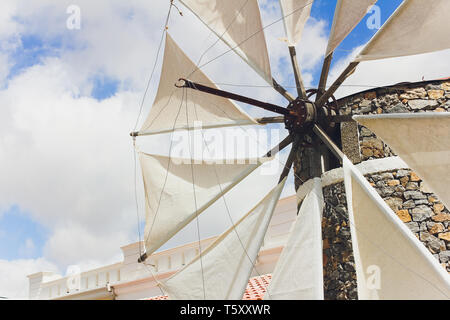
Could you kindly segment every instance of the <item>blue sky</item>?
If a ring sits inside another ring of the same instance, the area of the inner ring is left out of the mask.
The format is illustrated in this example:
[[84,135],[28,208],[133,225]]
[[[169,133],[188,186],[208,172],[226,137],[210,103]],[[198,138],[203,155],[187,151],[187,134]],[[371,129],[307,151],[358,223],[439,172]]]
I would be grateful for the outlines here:
[[[20,204],[16,204],[0,215],[0,240],[0,259],[11,260],[25,258],[35,258],[42,255],[42,251],[50,231],[31,218],[33,214],[29,212],[23,212],[20,208]],[[7,80],[11,80],[29,68],[38,64],[42,64],[45,60],[51,57],[60,57],[62,53],[79,50],[80,46],[75,48],[70,34],[65,31],[58,35],[51,36],[29,33],[20,34],[20,45],[13,52],[9,52],[9,57],[12,64]],[[123,86],[123,81],[110,76],[103,69],[92,70],[89,80],[91,87],[89,95],[96,100],[101,101],[115,95]],[[365,25],[364,19],[340,46],[335,54],[335,62],[347,55],[348,51],[368,41],[376,30],[370,30]],[[313,6],[311,16],[318,20],[322,19],[328,22],[328,32],[330,28],[334,11],[335,1],[323,0],[316,0]],[[381,8],[381,18],[383,23],[401,2],[401,0],[380,0],[378,4]],[[320,65],[313,70],[313,83],[317,83],[320,75]],[[26,241],[33,244],[34,248],[26,251]]]
[[[369,15],[363,19],[339,46],[335,51],[333,58],[332,66],[339,60],[347,55],[350,51],[356,47],[367,43],[377,30],[367,28],[366,23]],[[311,16],[317,19],[321,19],[329,22],[328,31],[329,32],[333,18],[335,5],[335,1],[323,0],[316,0],[313,5],[311,12]],[[400,4],[403,0],[378,0],[376,5],[380,7],[381,11],[381,23],[383,24]],[[314,84],[318,83],[320,77],[321,65],[314,71]]]
[[[29,68],[36,65],[45,63],[45,60],[52,57],[59,58],[61,54],[82,49],[82,46],[78,47],[72,45],[77,42],[71,37],[73,36],[68,30],[61,35],[50,37],[37,34],[24,34],[20,35],[20,44],[14,51],[9,53],[12,64],[7,77],[7,81],[13,78]],[[90,92],[90,96],[100,101],[109,98],[115,94],[119,88],[120,80],[109,76],[108,74],[101,70],[93,70],[92,75],[89,80],[91,84],[92,88]]]
[[27,259],[33,259],[42,256],[42,249],[48,237],[48,230],[37,222],[32,219],[28,213],[23,211],[17,206],[17,205],[16,204],[0,215],[0,259],[6,260]]
[[43,58],[53,56],[57,57],[62,47],[61,38],[58,38],[50,40],[45,40],[37,34],[25,34],[20,37],[21,45],[11,54],[13,57],[13,65],[8,76],[9,80],[13,78],[21,72],[34,65],[41,63]]

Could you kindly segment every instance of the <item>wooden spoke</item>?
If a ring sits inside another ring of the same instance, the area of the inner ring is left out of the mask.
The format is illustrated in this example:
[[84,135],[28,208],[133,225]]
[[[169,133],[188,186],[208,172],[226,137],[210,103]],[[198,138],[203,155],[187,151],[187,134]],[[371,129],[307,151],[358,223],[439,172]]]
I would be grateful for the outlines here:
[[328,78],[331,62],[333,57],[333,53],[332,51],[324,60],[323,66],[322,68],[321,75],[319,83],[318,92],[316,96],[316,101],[325,93],[326,89],[326,85]]
[[325,131],[320,128],[316,123],[313,128],[314,133],[319,137],[330,150],[339,160],[342,164],[343,157],[345,156],[343,152],[339,149],[329,136],[325,133]]
[[357,66],[358,66],[359,62],[353,62],[349,64],[349,65],[342,73],[339,77],[323,95],[316,101],[316,105],[319,106],[323,105],[336,91],[340,86],[346,79],[348,76],[352,74]]
[[178,80],[185,83],[181,85],[176,84],[176,86],[180,88],[184,87],[189,88],[210,94],[230,99],[248,104],[276,113],[287,115],[290,113],[286,108],[282,107],[269,103],[246,97],[236,94],[222,90],[217,89],[206,86],[182,78]]
[[296,99],[288,92],[273,78],[272,77],[273,85],[274,89],[277,91],[285,98],[290,102],[294,101]]
[[301,77],[301,72],[298,63],[296,55],[296,50],[294,46],[290,46],[289,48],[294,74],[297,90],[298,96],[303,99],[306,99],[307,97],[306,91]]

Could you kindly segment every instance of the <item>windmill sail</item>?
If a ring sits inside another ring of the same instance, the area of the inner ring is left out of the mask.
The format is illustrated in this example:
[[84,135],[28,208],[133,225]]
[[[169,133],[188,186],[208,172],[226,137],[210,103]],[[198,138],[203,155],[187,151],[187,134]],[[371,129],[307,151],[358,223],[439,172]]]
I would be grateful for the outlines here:
[[239,160],[237,164],[221,164],[198,160],[171,158],[162,156],[147,154],[140,152],[139,156],[143,175],[146,200],[146,212],[145,243],[147,256],[151,254],[161,246],[197,216],[262,164],[263,159]]
[[300,42],[304,27],[310,15],[313,0],[280,0],[280,3],[286,32],[289,46],[296,46]]
[[326,55],[327,56],[335,50],[339,45],[356,26],[362,19],[366,14],[369,8],[377,2],[377,0],[338,0],[336,7],[335,12],[333,23],[329,39]]
[[[195,127],[195,122],[200,120],[202,128],[211,128],[240,125],[257,124],[257,122],[240,109],[238,106],[227,99],[199,92],[191,92],[185,93],[185,90],[177,88],[173,85],[177,82],[179,78],[186,77],[197,68],[195,65],[183,51],[178,46],[167,32],[165,47],[164,57],[160,81],[157,94],[153,105],[148,116],[141,129],[138,135],[147,135],[168,132],[178,129],[191,129]],[[197,70],[189,78],[198,83],[204,84],[214,88],[218,88],[212,82],[201,70]]]
[[446,0],[433,0],[432,2],[420,0],[405,0],[365,47],[355,61],[359,61],[379,59],[412,55],[437,51],[450,48],[450,30],[447,26],[448,24],[448,14],[450,11],[450,1]]
[[260,75],[265,80],[272,85],[272,78],[269,57],[257,0],[179,0],[189,9],[209,28]]
[[450,194],[448,191],[450,184],[450,177],[448,173],[450,172],[450,114],[446,113],[418,113],[414,114],[395,114],[372,116],[354,116],[354,119],[368,128],[392,148],[426,183],[446,206],[450,208]]
[[311,182],[311,189],[306,197],[303,201],[296,220],[287,243],[283,250],[273,273],[271,281],[264,298],[276,300],[280,299],[291,300],[324,300],[323,281],[323,264],[321,220],[323,207],[323,200],[321,178],[316,178],[307,182]]
[[343,166],[352,241],[357,277],[358,295],[359,299],[450,299],[450,277],[445,270],[417,238],[412,233],[388,206],[347,158],[344,158]]
[[233,226],[224,233],[197,257],[172,277],[161,284],[161,286],[170,299],[183,299],[187,300],[196,299],[225,299],[238,300],[242,298],[274,210],[286,180],[286,178],[248,213]]

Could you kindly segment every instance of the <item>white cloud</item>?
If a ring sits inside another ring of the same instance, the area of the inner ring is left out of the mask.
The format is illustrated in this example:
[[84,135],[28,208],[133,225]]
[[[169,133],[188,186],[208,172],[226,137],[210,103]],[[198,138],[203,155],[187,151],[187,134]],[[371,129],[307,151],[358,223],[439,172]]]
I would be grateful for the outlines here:
[[3,87],[5,81],[9,73],[10,67],[11,65],[8,58],[8,55],[0,52],[0,88]]
[[[0,157],[3,182],[0,187],[0,202],[5,206],[16,204],[30,213],[35,220],[47,227],[55,233],[50,240],[56,237],[61,227],[71,230],[70,226],[78,224],[85,226],[86,231],[92,235],[90,241],[99,240],[91,245],[101,251],[106,235],[115,234],[110,239],[126,239],[131,232],[135,231],[136,223],[134,212],[133,163],[131,139],[128,135],[134,121],[135,111],[126,108],[130,105],[136,105],[136,94],[123,92],[100,102],[88,97],[77,98],[73,96],[76,90],[63,63],[57,59],[49,59],[46,64],[33,67],[10,82],[8,89],[0,92],[0,100],[6,116],[2,118],[0,147],[2,151]],[[63,247],[74,240],[60,237],[57,244]],[[49,256],[56,257],[50,249],[57,250],[53,245],[46,251]],[[78,254],[80,259],[85,255],[80,247]],[[63,263],[65,256],[52,261]]]
[[35,254],[36,250],[36,247],[33,240],[30,238],[26,238],[25,241],[22,246],[19,247],[19,255],[23,257],[29,257]]
[[110,234],[103,234],[99,235],[89,230],[89,227],[85,227],[81,225],[72,225],[57,228],[45,245],[44,250],[44,254],[49,260],[66,267],[70,265],[88,264],[91,268],[93,265],[98,266],[109,263],[113,263],[121,260],[121,253],[118,249],[122,246],[128,244],[130,240],[124,230],[115,230]]
[[38,259],[20,260],[8,261],[0,260],[0,295],[9,299],[28,299],[28,291],[29,285],[27,276],[31,274],[43,271],[57,271],[57,266],[43,258]]
[[0,39],[9,36],[14,33],[18,31],[17,22],[13,19],[17,12],[17,2],[13,0],[2,1],[2,6],[0,12]]

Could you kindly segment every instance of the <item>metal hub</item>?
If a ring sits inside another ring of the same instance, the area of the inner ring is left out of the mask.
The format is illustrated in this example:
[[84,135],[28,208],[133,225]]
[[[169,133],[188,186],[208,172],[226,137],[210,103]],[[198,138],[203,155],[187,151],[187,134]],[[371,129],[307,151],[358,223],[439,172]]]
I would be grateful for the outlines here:
[[332,101],[328,102],[324,105],[319,107],[313,102],[308,99],[319,91],[316,89],[310,89],[306,91],[308,100],[298,97],[289,104],[286,109],[289,111],[289,115],[285,115],[285,127],[292,133],[301,133],[303,134],[311,130],[316,123],[327,130],[335,127],[335,124],[332,119],[337,113],[337,102],[333,95],[331,97]]
[[303,133],[311,129],[317,117],[316,107],[314,103],[310,101],[305,99],[298,98],[288,104],[287,109],[290,114],[285,116],[285,128],[291,132]]

